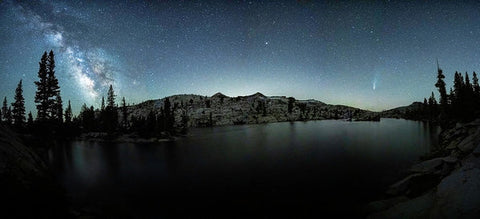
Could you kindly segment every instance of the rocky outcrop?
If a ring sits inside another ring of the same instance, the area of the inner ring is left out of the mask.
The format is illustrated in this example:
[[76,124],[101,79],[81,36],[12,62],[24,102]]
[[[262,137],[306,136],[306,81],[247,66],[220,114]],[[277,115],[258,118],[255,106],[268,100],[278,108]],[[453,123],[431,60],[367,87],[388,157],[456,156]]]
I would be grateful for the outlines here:
[[0,197],[2,216],[36,218],[49,218],[66,217],[66,206],[62,191],[58,187],[49,173],[46,165],[32,148],[25,146],[15,133],[0,124],[0,187],[2,190]]
[[[430,159],[414,165],[410,168],[411,175],[410,175],[389,187],[387,194],[391,197],[385,200],[372,202],[365,209],[371,213],[368,218],[480,218],[480,155],[479,151],[480,137],[480,119],[466,124],[458,124],[453,128],[442,132],[441,136],[441,141],[440,154],[450,154],[449,156]],[[384,208],[372,208],[372,206],[380,206]],[[394,202],[387,200],[403,200]],[[407,201],[404,197],[410,197]]]
[[[221,93],[217,93],[210,97],[197,95],[176,95],[168,97],[174,110],[176,127],[186,126],[191,127],[216,126],[242,124],[253,124],[277,122],[292,121],[318,120],[325,119],[345,119],[363,121],[379,121],[380,117],[378,113],[368,111],[346,106],[338,105],[331,105],[315,100],[297,100],[283,96],[266,96],[258,92],[248,96],[229,97]],[[157,100],[152,100],[128,107],[129,116],[128,121],[132,116],[145,118],[152,111],[159,114],[164,105],[165,98]],[[120,120],[124,119],[119,112]]]

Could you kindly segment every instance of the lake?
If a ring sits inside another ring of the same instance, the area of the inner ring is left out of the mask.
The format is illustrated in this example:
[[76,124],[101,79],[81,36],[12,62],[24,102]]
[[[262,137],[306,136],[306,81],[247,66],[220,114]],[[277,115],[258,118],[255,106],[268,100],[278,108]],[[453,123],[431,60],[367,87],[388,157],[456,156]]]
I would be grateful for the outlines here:
[[427,123],[394,119],[383,119],[379,122],[349,122],[333,120],[204,128],[190,130],[189,135],[174,142],[142,143],[116,143],[76,141],[54,147],[50,152],[50,163],[59,182],[63,185],[70,200],[85,211],[99,214],[140,217],[154,215],[159,217],[170,215],[181,216],[192,215],[229,217],[248,216],[290,216],[334,214],[338,216],[360,216],[359,206],[381,197],[387,186],[399,179],[404,171],[422,155],[429,152],[437,143],[437,137],[440,129]]

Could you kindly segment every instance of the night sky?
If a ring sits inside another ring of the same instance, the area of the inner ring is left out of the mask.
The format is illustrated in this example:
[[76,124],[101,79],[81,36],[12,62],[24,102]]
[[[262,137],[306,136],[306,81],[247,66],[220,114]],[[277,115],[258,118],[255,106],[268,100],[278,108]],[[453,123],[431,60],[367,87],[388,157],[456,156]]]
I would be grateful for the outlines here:
[[405,3],[382,1],[343,2],[337,1],[318,2],[313,1],[164,1],[156,3],[123,1],[102,2],[86,1],[6,1],[0,2],[0,95],[12,101],[18,80],[23,79],[27,110],[35,113],[34,99],[39,61],[43,52],[52,49],[56,54],[56,71],[64,102],[71,100],[75,113],[83,103],[98,107],[102,96],[106,96],[107,87],[112,84],[119,97],[125,96],[130,104],[177,94],[197,94],[210,96],[219,91],[229,96],[249,95],[258,91],[266,95],[294,96],[298,99],[315,99],[332,104],[340,104],[378,111],[420,101],[434,90],[437,57],[446,75],[447,86],[451,87],[454,71],[480,71],[480,3],[454,1],[449,2],[420,1]]

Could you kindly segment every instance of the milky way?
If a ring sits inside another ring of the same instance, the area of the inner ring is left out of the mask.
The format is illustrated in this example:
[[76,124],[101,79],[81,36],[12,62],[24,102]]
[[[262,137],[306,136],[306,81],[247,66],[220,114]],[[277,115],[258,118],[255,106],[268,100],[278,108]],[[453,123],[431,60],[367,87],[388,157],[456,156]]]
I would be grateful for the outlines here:
[[[52,22],[53,18],[47,16],[43,16],[31,9],[29,5],[18,4],[11,2],[7,2],[8,6],[11,10],[10,12],[14,18],[24,25],[17,28],[24,28],[37,34],[38,38],[43,40],[46,45],[56,53],[56,58],[67,71],[68,78],[73,80],[79,91],[77,94],[82,96],[84,101],[89,104],[96,103],[100,100],[99,96],[105,94],[107,89],[111,84],[119,92],[121,88],[121,83],[118,75],[121,74],[114,66],[115,60],[108,52],[101,48],[92,46],[83,46],[78,43],[74,33],[70,33],[60,24]],[[53,10],[49,15],[57,19],[62,19],[61,11],[50,5],[49,9]],[[68,10],[66,7],[60,10]]]
[[57,72],[64,100],[71,100],[75,112],[84,103],[97,107],[108,86],[112,84],[119,98],[125,96],[129,104],[181,93],[207,95],[221,92],[229,96],[248,95],[258,92],[268,95],[294,96],[298,99],[316,99],[327,103],[348,105],[377,111],[409,104],[429,96],[435,91],[436,58],[446,74],[446,86],[452,86],[453,72],[480,71],[480,3],[472,1],[453,2],[443,1],[402,2],[376,1],[138,1],[6,1],[0,2],[0,70],[1,78],[0,95],[12,100],[16,84],[23,78],[27,109],[35,112],[34,97],[38,62],[44,51],[54,50],[57,58]]

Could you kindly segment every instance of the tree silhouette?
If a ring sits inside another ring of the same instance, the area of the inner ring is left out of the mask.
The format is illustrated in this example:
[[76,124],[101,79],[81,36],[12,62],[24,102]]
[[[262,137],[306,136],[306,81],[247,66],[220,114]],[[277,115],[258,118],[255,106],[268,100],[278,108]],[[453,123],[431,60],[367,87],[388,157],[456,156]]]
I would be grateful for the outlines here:
[[8,125],[12,125],[12,111],[11,107],[8,107],[6,115],[6,124]]
[[72,120],[72,111],[70,101],[69,99],[67,107],[65,110],[65,122],[66,124],[70,124]]
[[37,103],[36,107],[37,109],[37,118],[40,122],[47,119],[48,101],[48,86],[47,69],[47,65],[48,57],[46,51],[42,56],[41,60],[39,63],[39,69],[38,73],[39,81],[34,82],[37,87],[37,89],[35,97],[35,103]]
[[39,71],[38,73],[39,81],[34,81],[37,88],[35,99],[36,106],[37,110],[37,118],[39,121],[52,120],[58,120],[62,116],[58,114],[60,113],[58,102],[60,94],[60,88],[58,84],[58,80],[55,75],[55,65],[54,54],[52,50],[48,55],[45,51],[39,63]]
[[55,111],[55,117],[56,119],[60,124],[63,123],[63,103],[60,95],[57,95],[54,107]]
[[106,131],[110,133],[114,132],[117,127],[118,119],[118,114],[117,110],[115,106],[115,98],[116,96],[114,92],[113,87],[114,86],[110,85],[107,95],[107,106],[105,110],[105,115],[104,124]]
[[13,109],[12,111],[14,123],[16,127],[21,127],[24,125],[25,119],[25,107],[24,103],[25,103],[23,95],[22,81],[21,79],[15,91],[15,101],[16,102],[12,103]]
[[31,111],[29,111],[28,115],[27,124],[28,128],[31,128],[33,125],[33,117]]
[[6,121],[7,117],[8,109],[7,99],[5,95],[3,102],[2,108],[1,112],[2,110],[2,116],[1,114],[3,121]]
[[61,118],[63,114],[63,110],[59,110],[60,107],[61,109],[60,87],[59,88],[58,80],[55,75],[55,65],[54,54],[52,50],[51,50],[48,56],[47,69],[47,82],[48,108],[47,112],[50,114],[50,118],[54,120],[60,120],[60,118],[63,122],[63,118]]
[[440,94],[440,104],[442,108],[442,110],[443,112],[446,108],[448,100],[446,99],[448,99],[446,91],[446,85],[444,81],[445,76],[443,74],[442,68],[441,70],[438,65],[438,60],[437,62],[437,81],[435,85],[438,89]]
[[123,127],[126,128],[127,128],[128,121],[127,120],[128,115],[126,103],[125,98],[124,96],[122,99],[122,111],[123,123]]

